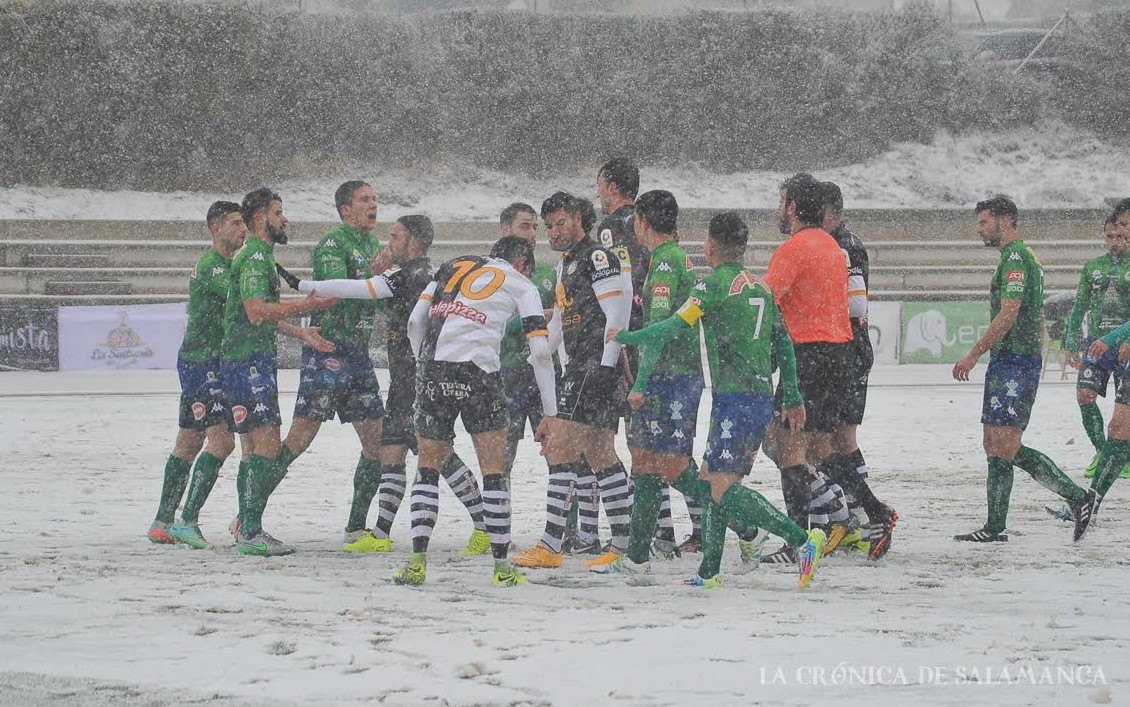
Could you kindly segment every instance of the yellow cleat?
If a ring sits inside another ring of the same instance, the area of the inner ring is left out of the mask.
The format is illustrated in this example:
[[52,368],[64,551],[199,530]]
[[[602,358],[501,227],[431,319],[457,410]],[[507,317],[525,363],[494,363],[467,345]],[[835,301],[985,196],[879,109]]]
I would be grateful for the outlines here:
[[846,523],[835,522],[830,524],[823,550],[823,556],[826,557],[838,548],[848,535],[848,529]]
[[426,577],[426,556],[422,553],[414,553],[408,563],[401,570],[394,574],[393,579],[394,583],[399,585],[420,586],[424,584]]
[[522,552],[515,557],[512,564],[520,567],[533,568],[560,568],[563,564],[563,553],[553,551],[540,540],[536,545]]
[[591,569],[607,565],[622,557],[623,553],[611,547],[608,550],[591,560],[583,561],[583,566]]
[[346,542],[342,548],[343,552],[360,554],[373,553],[384,553],[391,552],[392,547],[391,538],[376,538],[370,530],[346,533]]
[[465,549],[459,551],[460,555],[470,556],[477,555],[483,555],[487,553],[491,550],[491,544],[489,535],[486,531],[475,529],[472,533]]

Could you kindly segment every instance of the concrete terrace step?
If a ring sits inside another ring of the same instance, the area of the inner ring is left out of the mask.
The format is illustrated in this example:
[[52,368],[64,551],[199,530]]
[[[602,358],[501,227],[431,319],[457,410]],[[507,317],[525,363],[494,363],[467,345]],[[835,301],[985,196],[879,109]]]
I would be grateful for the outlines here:
[[44,285],[44,294],[48,295],[71,296],[102,295],[120,296],[133,294],[131,284],[124,282],[98,281],[46,281]]

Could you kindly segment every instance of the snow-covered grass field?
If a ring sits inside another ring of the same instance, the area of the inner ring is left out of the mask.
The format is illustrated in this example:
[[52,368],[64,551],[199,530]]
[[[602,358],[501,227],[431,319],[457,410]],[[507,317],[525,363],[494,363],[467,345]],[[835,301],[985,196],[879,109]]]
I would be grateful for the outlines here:
[[[300,549],[294,556],[266,559],[239,557],[224,529],[234,512],[234,460],[227,465],[200,520],[216,551],[151,545],[143,536],[153,513],[174,431],[176,382],[173,372],[1,374],[0,386],[0,705],[328,705],[374,703],[409,705],[619,704],[632,705],[1076,705],[1126,702],[1130,683],[1130,605],[1127,601],[1130,482],[1117,483],[1094,531],[1075,547],[1068,526],[1044,512],[1059,500],[1018,472],[1010,518],[1013,541],[996,546],[958,545],[950,537],[983,524],[985,467],[980,445],[980,385],[948,381],[948,366],[878,367],[861,440],[878,493],[898,509],[902,518],[889,556],[879,563],[835,555],[824,563],[808,592],[796,592],[794,570],[768,565],[741,576],[734,546],[722,563],[727,586],[711,592],[678,585],[695,571],[697,556],[653,564],[656,574],[649,583],[590,575],[572,558],[562,570],[532,570],[526,586],[505,590],[490,585],[490,560],[457,556],[472,527],[463,509],[446,489],[430,556],[428,583],[420,589],[394,586],[389,579],[408,554],[407,503],[397,521],[392,555],[351,557],[339,551],[358,445],[350,428],[328,423],[308,454],[297,462],[267,508],[267,529]],[[1027,439],[1080,478],[1091,454],[1074,402],[1074,387],[1054,374],[1042,388]],[[545,471],[533,443],[525,444],[514,477],[514,537],[523,548],[541,533]],[[779,475],[761,460],[748,481],[780,505]],[[294,371],[281,377],[284,418],[294,401]],[[680,533],[690,529],[681,501],[675,500]],[[458,451],[472,460],[469,441],[461,438]]]

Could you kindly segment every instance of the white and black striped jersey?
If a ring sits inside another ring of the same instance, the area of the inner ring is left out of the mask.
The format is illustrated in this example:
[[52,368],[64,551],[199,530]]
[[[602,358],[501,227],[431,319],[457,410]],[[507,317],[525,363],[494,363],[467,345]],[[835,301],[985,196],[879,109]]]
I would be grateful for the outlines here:
[[539,291],[531,281],[502,259],[477,256],[455,258],[441,266],[420,297],[429,303],[426,323],[417,361],[474,362],[483,372],[492,373],[500,370],[500,347],[508,323],[516,314],[521,317],[526,337],[547,336],[547,328]]

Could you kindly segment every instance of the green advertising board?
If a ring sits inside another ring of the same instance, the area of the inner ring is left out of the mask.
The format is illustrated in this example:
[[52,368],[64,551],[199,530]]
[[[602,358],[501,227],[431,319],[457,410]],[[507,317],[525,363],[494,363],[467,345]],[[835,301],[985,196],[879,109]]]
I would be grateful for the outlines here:
[[905,302],[902,306],[899,363],[956,363],[986,331],[990,320],[988,301],[975,302]]

